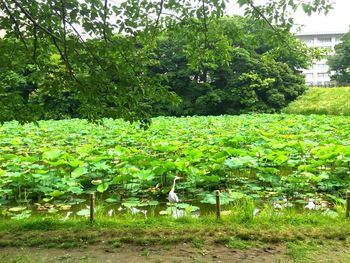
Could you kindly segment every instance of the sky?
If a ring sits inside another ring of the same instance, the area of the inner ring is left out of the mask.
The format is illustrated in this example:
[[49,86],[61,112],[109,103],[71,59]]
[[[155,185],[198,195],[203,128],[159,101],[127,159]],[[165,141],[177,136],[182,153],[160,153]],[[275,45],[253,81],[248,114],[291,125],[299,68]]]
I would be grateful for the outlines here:
[[[330,0],[333,4],[333,9],[327,15],[314,13],[310,17],[308,16],[300,10],[296,14],[295,12],[294,18],[296,23],[304,25],[300,31],[306,33],[310,32],[341,31],[346,32],[350,30],[350,0]],[[229,14],[242,14],[242,10],[240,10],[235,0],[230,0],[227,5]],[[260,3],[262,3],[266,0],[256,0]]]

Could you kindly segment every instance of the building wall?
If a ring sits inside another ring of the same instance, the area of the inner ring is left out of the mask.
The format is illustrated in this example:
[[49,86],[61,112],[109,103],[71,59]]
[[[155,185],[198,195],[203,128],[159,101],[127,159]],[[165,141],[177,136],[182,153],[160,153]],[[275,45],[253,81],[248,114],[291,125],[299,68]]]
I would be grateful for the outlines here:
[[[299,39],[306,43],[306,45],[310,47],[325,48],[330,50],[329,56],[334,52],[334,48],[341,40],[342,35],[346,32],[320,32],[318,33],[300,33],[296,35]],[[321,86],[334,85],[335,83],[331,81],[330,77],[329,68],[327,64],[327,59],[326,57],[319,61],[315,61],[313,65],[309,69],[303,70],[303,74],[305,75],[306,79],[306,84],[310,86]]]

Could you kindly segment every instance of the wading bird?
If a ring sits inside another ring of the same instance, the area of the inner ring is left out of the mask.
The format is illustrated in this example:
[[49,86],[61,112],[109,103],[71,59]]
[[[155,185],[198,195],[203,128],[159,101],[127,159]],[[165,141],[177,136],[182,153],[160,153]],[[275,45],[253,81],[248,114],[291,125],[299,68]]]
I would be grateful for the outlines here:
[[113,209],[110,209],[108,212],[108,216],[111,217],[112,217],[113,213]]
[[67,220],[73,212],[69,211],[68,211],[64,219],[65,220]]
[[175,187],[176,181],[177,179],[181,179],[181,177],[175,176],[172,188],[170,192],[169,191],[168,199],[170,203],[178,203],[179,201],[179,199],[176,193],[175,192]]
[[130,210],[132,215],[136,215],[138,213],[143,213],[146,218],[147,216],[147,210],[141,210],[134,207],[131,207]]
[[179,199],[176,193],[175,192],[175,187],[176,181],[177,179],[181,179],[181,177],[175,176],[172,188],[169,193],[168,198],[168,199],[170,203],[174,203],[175,205],[175,213],[172,215],[176,218],[180,217],[179,216],[178,214],[178,210],[176,206],[176,205],[179,201]]
[[314,210],[318,210],[318,208],[314,202],[314,201],[313,199],[309,199],[308,204],[304,207],[305,209]]

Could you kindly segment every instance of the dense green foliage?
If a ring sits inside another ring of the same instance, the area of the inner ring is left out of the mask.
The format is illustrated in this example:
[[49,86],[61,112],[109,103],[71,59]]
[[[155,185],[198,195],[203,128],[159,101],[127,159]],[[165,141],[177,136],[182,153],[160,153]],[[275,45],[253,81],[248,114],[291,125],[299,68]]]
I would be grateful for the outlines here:
[[308,89],[306,93],[295,101],[289,104],[287,108],[283,109],[283,112],[287,113],[296,114],[322,114],[339,115],[343,115],[350,116],[350,87],[338,87],[334,88],[312,88]]
[[[165,84],[170,86],[171,90],[181,97],[182,103],[177,107],[162,107],[158,103],[159,114],[190,115],[204,115],[235,114],[249,112],[273,112],[278,111],[305,91],[304,78],[300,73],[300,68],[306,68],[311,59],[308,55],[311,51],[288,32],[271,32],[266,24],[255,20],[240,17],[224,18],[216,23],[210,23],[208,29],[210,37],[209,41],[212,54],[207,54],[211,62],[202,67],[190,67],[192,57],[188,56],[188,47],[200,43],[192,43],[192,39],[185,38],[190,33],[186,31],[165,33],[159,41],[159,47],[157,51],[157,58],[160,64],[153,67],[153,72],[165,74],[167,78]],[[228,53],[221,53],[217,48],[227,46]],[[191,25],[184,28],[189,31],[196,31]],[[212,55],[217,53],[221,54],[221,57]]]
[[[154,54],[157,49],[157,41],[164,31],[186,31],[186,54],[189,67],[199,72],[216,69],[220,66],[231,61],[231,47],[222,31],[217,32],[208,25],[214,23],[225,14],[226,0],[177,1],[173,0],[145,1],[125,0],[120,4],[107,0],[86,0],[36,1],[0,0],[0,28],[5,30],[5,40],[1,43],[2,49],[0,84],[0,122],[15,119],[21,122],[51,117],[61,118],[71,111],[82,117],[96,120],[103,116],[116,118],[120,117],[130,121],[140,120],[143,124],[147,124],[150,118],[153,104],[176,104],[178,100],[174,93],[169,92],[164,84],[165,74],[150,75],[148,70],[157,64]],[[306,13],[328,11],[331,7],[328,0],[304,2],[299,0],[271,0],[260,6],[249,0],[237,0],[238,4],[246,8],[246,15],[266,22],[276,34],[282,29],[288,31],[295,22],[289,15],[301,7]],[[262,81],[266,84],[265,76],[250,74],[240,81],[247,82],[249,89]],[[280,70],[273,69],[273,78],[278,74],[289,74],[288,69]],[[245,63],[251,62],[250,53]],[[52,113],[47,114],[47,109],[52,109]],[[275,87],[267,81],[273,91]],[[270,68],[268,63],[261,67]],[[258,62],[252,58],[254,66]],[[279,99],[273,98],[273,104]],[[248,106],[252,103],[249,98]]]
[[[4,205],[10,201],[36,203],[42,210],[44,204],[49,202],[54,206],[67,208],[84,200],[84,195],[93,191],[103,193],[102,198],[109,202],[121,203],[125,206],[154,205],[165,200],[175,174],[184,178],[178,181],[177,190],[183,203],[190,198],[205,203],[216,203],[212,191],[216,189],[222,189],[221,203],[226,204],[238,199],[249,197],[259,200],[265,200],[269,203],[281,201],[285,196],[291,202],[304,202],[304,197],[312,197],[321,200],[335,201],[349,186],[348,176],[350,159],[349,118],[345,117],[282,115],[243,115],[235,117],[227,116],[217,117],[156,118],[149,130],[141,133],[137,126],[120,121],[105,120],[103,127],[78,120],[52,121],[41,121],[38,126],[31,124],[20,126],[15,122],[8,123],[0,128],[0,204]],[[16,213],[26,208],[20,206],[3,213]]]
[[[209,63],[204,66],[192,67],[188,49],[193,45],[190,33],[194,30],[192,24],[181,26],[178,30],[168,31],[158,38],[157,47],[146,77],[143,77],[144,85],[147,78],[150,83],[154,80],[152,94],[157,94],[152,98],[149,93],[143,103],[136,103],[134,93],[131,93],[128,103],[141,109],[145,120],[151,112],[154,115],[204,115],[235,114],[249,112],[277,112],[305,90],[304,79],[298,69],[307,67],[312,56],[307,55],[312,51],[303,45],[287,32],[271,32],[265,24],[255,20],[233,17],[210,23],[209,26],[211,53],[207,54]],[[94,119],[103,116],[117,117],[120,110],[113,101],[118,97],[128,94],[121,86],[125,84],[124,79],[129,82],[130,76],[115,77],[114,82],[118,89],[106,89],[86,100],[74,79],[69,78],[60,59],[60,55],[56,53],[54,47],[47,46],[53,51],[46,57],[40,57],[45,68],[39,68],[31,63],[32,55],[27,52],[22,42],[5,39],[0,41],[4,50],[13,50],[15,44],[14,52],[6,52],[2,59],[2,75],[0,83],[3,87],[3,121],[15,119],[22,121],[30,119],[56,119],[75,117]],[[101,71],[81,68],[81,72],[86,78],[83,84],[106,85],[98,81]],[[126,37],[113,37],[117,44],[126,46],[131,40]],[[172,101],[176,101],[175,94],[180,96],[181,104],[177,106],[170,104],[166,98],[172,93]],[[115,66],[122,67],[122,58],[115,54]],[[81,63],[81,57],[73,57],[72,62]],[[98,105],[104,109],[98,112],[94,108]],[[102,42],[93,42],[98,47],[105,44]],[[173,93],[166,92],[168,86]],[[12,94],[18,97],[15,101]],[[29,108],[31,113],[25,114]],[[86,42],[92,45],[92,40]],[[228,50],[224,54],[221,50]],[[135,113],[132,118],[137,118]]]
[[335,55],[329,58],[328,62],[330,67],[330,70],[334,72],[330,79],[334,80],[340,84],[350,84],[350,31],[344,35],[341,39],[342,42],[335,46]]

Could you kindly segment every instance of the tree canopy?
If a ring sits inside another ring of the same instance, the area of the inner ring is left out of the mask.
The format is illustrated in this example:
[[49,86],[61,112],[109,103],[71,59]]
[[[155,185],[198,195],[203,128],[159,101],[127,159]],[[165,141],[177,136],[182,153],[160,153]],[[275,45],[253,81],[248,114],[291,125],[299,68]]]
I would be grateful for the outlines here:
[[[300,69],[309,67],[311,60],[311,56],[307,56],[315,50],[308,48],[293,35],[287,31],[270,32],[267,25],[256,19],[237,17],[225,18],[208,24],[210,48],[207,57],[207,64],[196,67],[189,67],[192,58],[187,55],[189,47],[196,44],[186,37],[186,30],[166,32],[159,39],[155,57],[160,63],[152,67],[151,72],[167,75],[167,80],[163,85],[169,85],[170,89],[180,96],[183,101],[177,107],[155,104],[159,114],[166,115],[204,115],[235,114],[247,112],[276,112],[305,91],[305,81]],[[224,45],[227,53],[220,52],[220,56],[214,55]],[[189,27],[188,31],[193,31],[193,27]]]
[[329,58],[328,61],[332,73],[331,79],[335,81],[340,84],[350,84],[350,31],[344,35],[343,36],[341,40],[342,42],[335,46],[335,55]]
[[[225,15],[227,0],[169,0],[149,1],[127,0],[123,1],[109,0],[62,0],[58,1],[12,0],[0,0],[0,27],[7,33],[1,42],[2,52],[0,67],[0,103],[1,111],[0,120],[5,121],[14,119],[22,121],[35,120],[45,114],[45,107],[55,107],[58,117],[65,114],[70,106],[83,117],[95,120],[103,116],[116,118],[121,117],[130,121],[138,120],[147,125],[153,106],[156,102],[172,104],[179,103],[176,94],[168,90],[163,81],[166,76],[161,71],[157,76],[149,74],[149,69],[159,63],[155,57],[158,39],[165,32],[186,30],[187,47],[186,51],[189,67],[201,72],[216,68],[230,60],[232,47],[227,44],[226,36],[210,29],[209,24]],[[291,13],[301,8],[307,13],[328,11],[331,7],[328,0],[269,0],[263,5],[257,5],[251,0],[237,0],[238,4],[244,7],[246,15],[265,22],[276,35],[281,30],[289,30],[294,23]],[[68,100],[69,106],[61,102]]]

